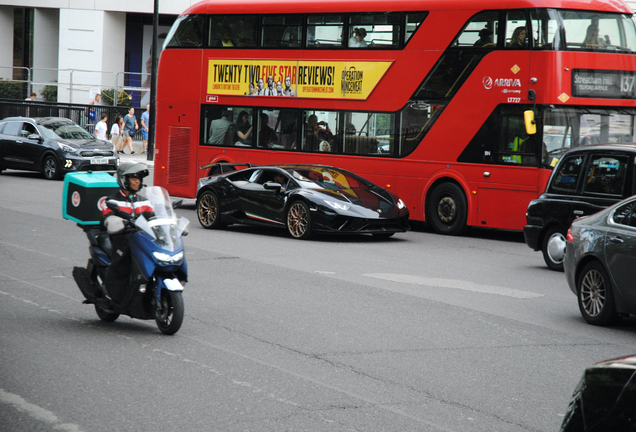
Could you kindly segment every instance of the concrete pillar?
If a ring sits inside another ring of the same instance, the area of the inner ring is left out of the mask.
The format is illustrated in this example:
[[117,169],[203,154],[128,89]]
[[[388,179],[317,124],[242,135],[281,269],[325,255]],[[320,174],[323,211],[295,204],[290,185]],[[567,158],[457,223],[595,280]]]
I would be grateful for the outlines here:
[[0,41],[3,41],[0,44],[0,78],[5,80],[12,79],[13,54],[14,26],[14,8],[10,6],[0,6]]
[[[58,75],[59,82],[66,84],[59,86],[58,97],[59,102],[84,103],[89,103],[94,92],[116,87],[116,73],[123,71],[126,28],[125,27],[125,13],[72,9],[60,9],[59,40],[59,57],[58,66],[61,70]],[[72,74],[64,69],[73,70]]]
[[46,83],[55,83],[58,79],[58,71],[59,29],[59,10],[55,9],[50,9],[38,8],[34,10],[33,74],[32,77],[34,83],[32,90],[37,93],[37,100],[42,100],[41,93]]

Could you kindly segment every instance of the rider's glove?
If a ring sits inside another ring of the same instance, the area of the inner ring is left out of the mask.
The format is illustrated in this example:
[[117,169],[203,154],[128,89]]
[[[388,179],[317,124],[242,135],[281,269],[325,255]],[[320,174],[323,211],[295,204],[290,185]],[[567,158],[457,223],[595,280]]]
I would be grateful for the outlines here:
[[104,224],[106,228],[109,235],[118,234],[124,231],[125,225],[123,219],[117,216],[110,216],[105,219]]

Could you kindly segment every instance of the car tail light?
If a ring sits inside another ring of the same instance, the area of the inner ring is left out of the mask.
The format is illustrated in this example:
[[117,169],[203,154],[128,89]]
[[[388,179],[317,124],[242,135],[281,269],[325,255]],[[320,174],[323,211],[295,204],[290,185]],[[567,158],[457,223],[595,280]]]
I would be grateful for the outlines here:
[[573,237],[572,232],[570,227],[567,232],[566,240],[570,242],[573,242]]

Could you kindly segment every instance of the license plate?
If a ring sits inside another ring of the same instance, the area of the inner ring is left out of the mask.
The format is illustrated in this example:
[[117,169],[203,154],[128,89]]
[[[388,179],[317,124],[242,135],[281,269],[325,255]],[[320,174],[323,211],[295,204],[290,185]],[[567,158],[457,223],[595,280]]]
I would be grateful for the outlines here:
[[95,159],[91,159],[90,163],[93,164],[108,164],[108,159],[106,158],[93,158]]

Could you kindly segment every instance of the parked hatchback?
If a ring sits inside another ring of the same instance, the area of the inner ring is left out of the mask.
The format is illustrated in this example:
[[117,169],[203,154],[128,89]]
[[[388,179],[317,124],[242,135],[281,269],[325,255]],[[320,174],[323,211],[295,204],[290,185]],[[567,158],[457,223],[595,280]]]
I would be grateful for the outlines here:
[[10,117],[0,121],[0,170],[9,169],[36,171],[42,172],[47,179],[61,179],[66,172],[116,170],[119,163],[119,159],[112,143],[98,139],[69,119],[52,117],[38,118]]
[[636,156],[636,144],[596,144],[579,146],[566,152],[553,171],[544,193],[538,198],[530,202],[526,214],[527,224],[524,228],[524,236],[527,245],[534,250],[541,250],[545,261],[550,269],[563,271],[563,259],[565,251],[565,236],[568,228],[576,218],[595,213],[636,193],[634,169],[634,160]]

